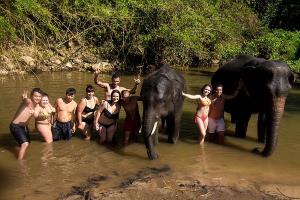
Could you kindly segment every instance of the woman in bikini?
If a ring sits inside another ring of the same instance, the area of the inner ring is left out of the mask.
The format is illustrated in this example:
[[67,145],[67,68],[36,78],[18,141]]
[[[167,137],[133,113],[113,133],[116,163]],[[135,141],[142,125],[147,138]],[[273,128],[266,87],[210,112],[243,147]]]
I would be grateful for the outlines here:
[[35,123],[37,129],[43,137],[46,143],[50,143],[53,142],[52,133],[51,129],[53,122],[53,116],[55,112],[55,108],[50,104],[48,95],[46,93],[42,93],[42,98],[39,104],[35,107],[34,111]]
[[90,140],[93,126],[94,119],[94,115],[95,111],[99,105],[99,101],[97,97],[94,96],[94,89],[92,85],[87,85],[86,90],[86,95],[79,103],[77,109],[77,113],[78,129],[84,134],[85,138],[85,140]]
[[195,95],[187,94],[182,92],[182,95],[190,99],[194,99],[197,100],[198,106],[197,105],[197,110],[194,121],[197,127],[199,139],[199,143],[202,144],[204,143],[204,139],[205,137],[208,124],[208,119],[209,107],[211,103],[211,101],[208,96],[210,93],[212,89],[211,85],[207,84],[206,84],[202,87],[201,91],[201,95]]
[[119,117],[120,107],[121,109],[120,102],[121,93],[117,90],[113,90],[111,94],[111,100],[107,100],[103,102],[100,106],[98,111],[97,112],[94,122],[94,126],[95,128],[98,132],[100,137],[99,138],[99,143],[102,144],[106,141],[108,142],[112,142],[113,137],[117,129],[117,120]]

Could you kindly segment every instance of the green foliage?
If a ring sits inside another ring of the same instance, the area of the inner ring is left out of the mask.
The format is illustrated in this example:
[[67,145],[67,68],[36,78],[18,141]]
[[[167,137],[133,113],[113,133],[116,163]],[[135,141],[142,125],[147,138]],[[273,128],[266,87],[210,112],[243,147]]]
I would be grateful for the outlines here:
[[14,39],[15,35],[14,32],[15,34],[15,30],[14,28],[4,17],[0,15],[0,41],[11,40],[9,39]]
[[[122,66],[129,66],[153,64],[163,56],[170,64],[190,65],[194,56],[203,61],[214,59],[227,60],[241,52],[256,54],[262,49],[270,49],[272,58],[286,59],[293,62],[299,58],[295,55],[296,36],[281,31],[270,33],[261,24],[257,17],[246,4],[233,0],[101,0],[18,0],[10,1],[6,0],[0,3],[0,44],[9,41],[14,34],[20,41],[44,44],[62,44],[71,38],[75,39],[79,37],[84,38],[90,45],[94,47],[101,58],[116,61]],[[285,46],[282,48],[283,40]]]
[[253,40],[246,43],[241,52],[249,53],[255,55],[263,55],[271,59],[287,61],[289,63],[291,68],[295,71],[300,72],[300,31],[290,32],[292,31],[277,30],[272,31],[274,32],[269,32]]

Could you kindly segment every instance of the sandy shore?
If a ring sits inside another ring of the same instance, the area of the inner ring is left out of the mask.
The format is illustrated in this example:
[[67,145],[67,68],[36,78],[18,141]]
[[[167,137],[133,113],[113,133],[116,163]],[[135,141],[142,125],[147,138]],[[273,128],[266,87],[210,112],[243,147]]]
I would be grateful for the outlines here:
[[205,178],[185,177],[183,176],[179,177],[173,174],[171,169],[167,166],[161,166],[157,168],[145,168],[131,176],[122,178],[121,182],[112,184],[113,176],[119,176],[115,174],[110,177],[108,176],[94,176],[89,178],[79,186],[73,186],[68,193],[60,194],[59,200],[76,200],[87,199],[91,200],[106,199],[144,199],[148,200],[165,199],[204,199],[213,200],[217,199],[228,200],[234,199],[245,200],[253,199],[257,200],[298,199],[294,197],[288,196],[282,192],[277,187],[277,191],[270,185],[263,186],[248,182],[232,184],[220,181],[216,185],[216,181]]

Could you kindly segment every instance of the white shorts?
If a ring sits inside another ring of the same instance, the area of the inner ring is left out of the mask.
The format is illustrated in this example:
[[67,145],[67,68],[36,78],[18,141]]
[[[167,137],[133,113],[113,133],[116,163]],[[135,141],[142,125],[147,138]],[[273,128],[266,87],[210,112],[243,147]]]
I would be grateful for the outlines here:
[[208,120],[208,133],[224,132],[225,130],[225,125],[224,118],[216,119],[218,120],[209,117]]

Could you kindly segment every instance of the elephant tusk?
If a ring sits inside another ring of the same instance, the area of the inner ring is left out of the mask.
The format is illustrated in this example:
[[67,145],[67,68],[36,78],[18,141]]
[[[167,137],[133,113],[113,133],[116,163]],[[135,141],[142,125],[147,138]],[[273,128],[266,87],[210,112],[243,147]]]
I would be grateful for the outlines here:
[[157,120],[154,124],[152,131],[150,135],[153,135],[157,127],[158,122]]

